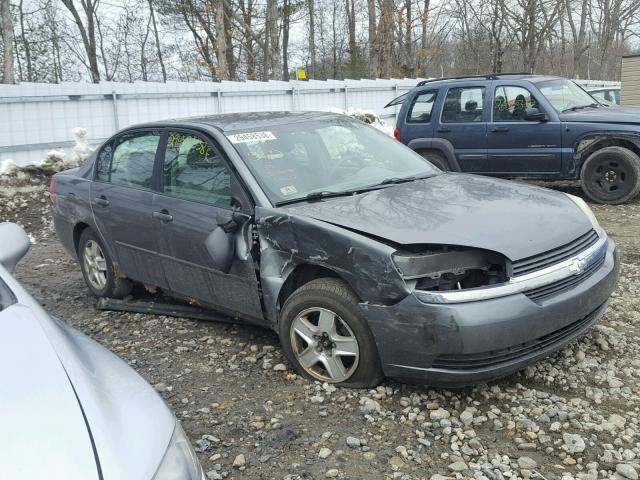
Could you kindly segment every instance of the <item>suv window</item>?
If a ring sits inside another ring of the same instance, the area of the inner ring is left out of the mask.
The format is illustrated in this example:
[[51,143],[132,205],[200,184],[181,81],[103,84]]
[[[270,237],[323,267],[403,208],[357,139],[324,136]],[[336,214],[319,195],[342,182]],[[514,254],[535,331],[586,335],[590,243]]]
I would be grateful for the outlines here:
[[116,185],[139,188],[151,189],[155,157],[160,138],[158,133],[147,132],[141,133],[125,134],[117,139],[117,145],[114,152],[112,145],[105,145],[98,156],[96,178],[101,181],[108,182]]
[[417,95],[409,111],[407,119],[407,123],[429,123],[431,119],[431,114],[437,95],[437,91],[429,91]]
[[502,122],[525,121],[524,119],[527,108],[539,108],[539,104],[536,100],[526,88],[514,86],[500,86],[496,88],[494,97],[493,118],[493,122]]
[[445,99],[442,115],[442,123],[461,123],[478,122],[482,121],[483,106],[485,87],[455,87],[450,88]]
[[231,208],[230,174],[221,156],[213,146],[200,136],[188,133],[174,132],[169,132],[167,147],[164,160],[164,192],[168,195],[176,197],[181,199],[209,204],[225,208]]

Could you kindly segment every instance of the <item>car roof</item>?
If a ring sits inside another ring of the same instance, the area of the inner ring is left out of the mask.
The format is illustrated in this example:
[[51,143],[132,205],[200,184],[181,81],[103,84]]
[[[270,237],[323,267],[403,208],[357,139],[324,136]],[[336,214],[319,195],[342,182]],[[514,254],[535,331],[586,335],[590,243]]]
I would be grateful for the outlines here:
[[282,125],[298,123],[302,121],[317,120],[334,120],[345,117],[345,115],[331,112],[305,111],[287,112],[289,111],[266,111],[262,112],[247,112],[209,115],[180,118],[172,119],[149,123],[142,125],[137,125],[132,128],[166,126],[183,124],[207,126],[216,128],[221,131],[226,132],[247,129],[257,129],[266,128],[276,125]]

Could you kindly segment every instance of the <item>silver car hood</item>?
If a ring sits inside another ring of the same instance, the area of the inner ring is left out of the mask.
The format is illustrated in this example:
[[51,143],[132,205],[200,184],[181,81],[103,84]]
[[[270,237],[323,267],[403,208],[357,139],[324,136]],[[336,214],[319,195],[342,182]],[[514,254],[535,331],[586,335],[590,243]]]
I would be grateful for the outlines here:
[[0,442],[0,462],[3,478],[64,480],[75,479],[98,479],[98,472],[89,434],[82,412],[71,383],[41,327],[39,322],[30,309],[21,305],[13,305],[0,313],[0,326],[2,333],[0,337],[0,421],[2,436]]
[[[20,305],[15,305],[0,313],[10,325],[29,324],[38,335],[17,328],[11,342],[16,350],[25,350],[21,357],[4,357],[5,347],[1,348],[4,361],[1,368],[18,371],[7,375],[14,380],[10,391],[0,393],[0,403],[13,396],[12,391],[39,392],[32,396],[32,408],[16,403],[12,409],[2,408],[0,416],[10,411],[12,417],[26,419],[40,410],[49,413],[50,398],[55,398],[66,406],[54,412],[48,421],[27,423],[33,428],[26,429],[23,420],[15,420],[14,430],[21,430],[25,441],[19,442],[10,437],[4,437],[7,441],[23,451],[38,452],[38,462],[47,473],[43,475],[8,475],[7,478],[57,478],[51,475],[52,467],[66,468],[64,478],[68,480],[95,478],[97,470],[89,432],[92,437],[103,478],[110,480],[151,480],[163,457],[175,427],[175,418],[162,399],[148,383],[123,361],[93,340],[50,316],[11,276],[3,278],[17,297]],[[0,344],[5,344],[5,326],[0,323],[3,332]],[[34,442],[48,442],[35,450]],[[4,475],[7,463],[0,460]],[[8,384],[2,381],[0,389],[4,390]],[[0,447],[0,457],[7,453]],[[71,460],[65,456],[68,452],[72,454]],[[68,470],[79,474],[73,477]],[[84,423],[83,412],[89,428]],[[51,467],[44,461],[51,460]]]

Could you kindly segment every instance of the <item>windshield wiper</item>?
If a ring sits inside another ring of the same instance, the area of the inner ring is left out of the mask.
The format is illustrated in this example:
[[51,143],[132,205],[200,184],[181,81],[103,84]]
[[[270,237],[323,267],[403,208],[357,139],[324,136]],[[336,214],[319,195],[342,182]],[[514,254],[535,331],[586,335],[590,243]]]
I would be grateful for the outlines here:
[[347,190],[343,191],[319,191],[311,192],[303,196],[285,200],[275,203],[275,206],[280,206],[306,201],[311,201],[342,196],[352,195],[359,192],[359,190]]
[[570,111],[576,111],[581,109],[590,108],[599,108],[601,105],[597,103],[594,103],[590,104],[571,107],[562,111],[562,113]]

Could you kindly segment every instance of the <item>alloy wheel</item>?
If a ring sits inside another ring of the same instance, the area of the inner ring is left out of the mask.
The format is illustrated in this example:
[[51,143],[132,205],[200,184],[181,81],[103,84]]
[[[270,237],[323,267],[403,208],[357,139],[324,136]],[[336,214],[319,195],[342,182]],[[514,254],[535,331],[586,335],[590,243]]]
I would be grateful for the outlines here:
[[88,281],[92,284],[90,285],[97,290],[103,290],[107,284],[107,268],[106,259],[102,250],[98,243],[93,240],[88,240],[85,245],[83,253],[83,258],[84,266]]
[[291,342],[296,358],[304,370],[316,379],[330,383],[338,383],[346,381],[353,375],[357,368],[359,360],[359,346],[356,336],[346,322],[338,315],[330,310],[322,308],[310,308],[301,312],[292,323],[290,331]]

